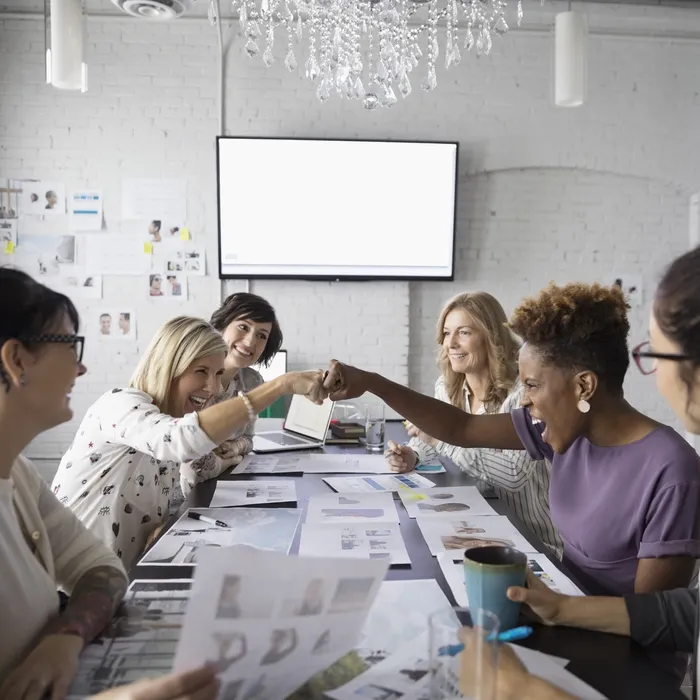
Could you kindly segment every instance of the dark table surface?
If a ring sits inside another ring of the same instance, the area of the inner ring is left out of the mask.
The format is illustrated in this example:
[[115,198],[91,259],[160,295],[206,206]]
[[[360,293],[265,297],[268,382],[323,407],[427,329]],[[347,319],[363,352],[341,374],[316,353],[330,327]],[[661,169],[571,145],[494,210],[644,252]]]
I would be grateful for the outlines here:
[[[684,700],[678,681],[652,663],[643,649],[630,639],[601,633],[569,628],[536,626],[534,634],[521,644],[546,653],[570,659],[567,669],[598,690],[610,700]],[[397,502],[401,523],[401,530],[411,561],[411,566],[391,567],[387,575],[387,580],[436,579],[451,603],[456,603],[445,580],[436,558],[432,556],[414,519],[409,518],[397,495]],[[296,477],[297,507],[305,510],[310,495],[330,492],[321,475],[309,474]],[[187,578],[193,576],[193,567],[182,566],[166,567],[137,566],[132,573],[134,578]],[[168,526],[188,507],[207,507],[210,503],[216,487],[216,479],[198,484]],[[475,482],[448,461],[443,461],[447,473],[426,475],[439,486],[469,485]],[[490,503],[497,512],[508,517],[516,528],[540,551],[547,554],[546,548],[509,508],[498,499],[491,499]],[[387,436],[401,442],[406,438],[401,423],[387,423]],[[343,446],[326,446],[325,451],[329,453],[346,452],[365,452],[363,448]],[[271,479],[270,476],[234,476],[227,474],[218,478],[225,480]],[[547,556],[581,588],[575,578],[555,558]],[[300,527],[292,545],[292,554],[298,551]]]

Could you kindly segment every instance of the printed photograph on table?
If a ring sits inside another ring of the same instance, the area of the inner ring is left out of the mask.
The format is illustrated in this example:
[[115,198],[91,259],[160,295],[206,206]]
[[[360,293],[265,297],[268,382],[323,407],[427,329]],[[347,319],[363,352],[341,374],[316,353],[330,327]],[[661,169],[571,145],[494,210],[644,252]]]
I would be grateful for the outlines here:
[[96,324],[96,334],[100,340],[135,340],[137,336],[136,317],[133,309],[120,310],[108,309],[102,309],[98,312]]
[[411,492],[402,489],[398,492],[408,514],[412,519],[419,516],[428,517],[449,517],[458,514],[471,516],[480,515],[496,515],[496,513],[475,487],[457,486],[453,487],[438,487],[429,490],[417,489]]
[[[139,563],[143,565],[197,565],[197,552],[202,549],[228,547],[239,544],[246,544],[256,548],[288,553],[301,517],[302,510],[277,508],[271,509],[249,508],[189,509],[146,553]],[[192,519],[187,515],[191,512],[198,513],[208,518],[226,523],[226,528],[201,520]]]
[[391,493],[373,493],[341,494],[327,493],[312,495],[308,501],[306,523],[313,524],[346,523],[365,523],[369,522],[388,523],[399,523],[399,515]]
[[50,181],[23,181],[20,199],[21,215],[54,215],[66,213],[66,192],[64,184]]
[[418,474],[401,474],[399,475],[384,475],[357,477],[329,477],[323,479],[333,490],[339,493],[372,493],[408,491],[431,488],[435,486],[433,482]]
[[18,242],[17,231],[17,220],[5,219],[0,219],[0,253],[4,251],[7,244],[9,242],[16,246]]
[[33,276],[55,275],[59,273],[63,265],[75,265],[76,253],[76,243],[75,236],[69,235],[45,235],[25,234],[19,233],[15,259],[15,264]]
[[382,525],[340,524],[307,524],[302,525],[299,552],[300,556],[318,556],[374,559],[385,558],[393,565],[405,565],[411,562],[398,524],[387,523]]
[[471,518],[449,517],[431,518],[418,515],[417,522],[426,543],[433,555],[446,551],[452,552],[455,559],[462,560],[464,551],[471,548],[490,546],[509,546],[524,552],[533,552],[537,551],[518,531],[506,517],[494,515],[490,516],[478,516]]
[[187,283],[187,278],[184,274],[178,273],[172,273],[164,274],[157,273],[148,275],[147,282],[148,286],[147,291],[147,295],[149,299],[155,299],[175,301],[186,301],[188,296]]
[[297,499],[295,482],[290,479],[274,481],[231,481],[217,480],[216,489],[210,505],[212,508],[270,504],[279,503],[296,503]]

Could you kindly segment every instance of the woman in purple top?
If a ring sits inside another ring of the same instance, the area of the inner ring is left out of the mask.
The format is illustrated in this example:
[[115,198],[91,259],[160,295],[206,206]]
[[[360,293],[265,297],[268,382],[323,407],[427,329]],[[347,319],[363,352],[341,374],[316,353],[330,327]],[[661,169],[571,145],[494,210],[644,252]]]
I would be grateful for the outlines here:
[[520,377],[525,389],[522,408],[509,414],[469,415],[445,403],[411,391],[378,375],[332,361],[326,383],[335,399],[356,397],[369,390],[423,431],[447,443],[466,447],[527,450],[533,459],[549,459],[552,463],[550,502],[552,518],[564,541],[564,561],[588,593],[619,595],[688,586],[700,551],[700,458],[681,435],[635,410],[623,397],[623,381],[629,365],[627,306],[620,288],[571,283],[562,287],[551,285],[537,297],[524,301],[514,314],[509,327],[525,341],[519,360]]

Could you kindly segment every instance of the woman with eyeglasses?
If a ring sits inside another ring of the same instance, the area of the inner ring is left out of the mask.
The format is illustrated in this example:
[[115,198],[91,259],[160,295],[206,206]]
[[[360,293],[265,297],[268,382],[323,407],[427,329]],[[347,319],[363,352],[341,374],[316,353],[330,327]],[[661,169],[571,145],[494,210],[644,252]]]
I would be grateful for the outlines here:
[[[79,317],[70,299],[39,284],[20,270],[0,268],[0,572],[0,617],[3,631],[0,635],[0,697],[4,700],[27,700],[47,697],[64,698],[75,674],[81,649],[103,631],[124,595],[128,582],[119,558],[58,501],[31,462],[20,454],[37,435],[71,419],[70,395],[76,380],[87,371],[81,362],[83,338],[77,335]],[[132,700],[136,698],[170,700],[213,700],[218,690],[213,669],[203,669],[113,691],[98,698],[102,700]],[[60,612],[58,589],[70,594],[68,605]]]
[[550,504],[552,520],[563,540],[563,562],[589,594],[622,595],[688,586],[700,551],[700,458],[680,434],[635,410],[624,398],[623,383],[629,364],[627,306],[620,288],[581,284],[547,287],[537,297],[525,300],[513,313],[509,327],[525,341],[519,357],[520,378],[524,386],[523,407],[508,414],[469,415],[443,402],[419,394],[377,375],[332,361],[326,383],[333,399],[352,398],[371,391],[421,430],[443,442],[464,447],[527,450],[533,459],[551,461]]

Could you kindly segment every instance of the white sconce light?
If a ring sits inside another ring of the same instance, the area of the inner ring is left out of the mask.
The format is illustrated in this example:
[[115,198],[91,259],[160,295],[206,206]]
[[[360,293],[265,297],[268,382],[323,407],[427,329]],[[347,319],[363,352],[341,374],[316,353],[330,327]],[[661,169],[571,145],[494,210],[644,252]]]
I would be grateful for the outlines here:
[[557,14],[555,22],[555,38],[554,97],[555,105],[559,107],[574,107],[582,105],[585,99],[586,85],[588,21],[585,14],[572,11]]
[[46,82],[59,89],[87,91],[87,66],[84,61],[85,35],[85,19],[83,13],[83,0],[45,0],[46,67]]

